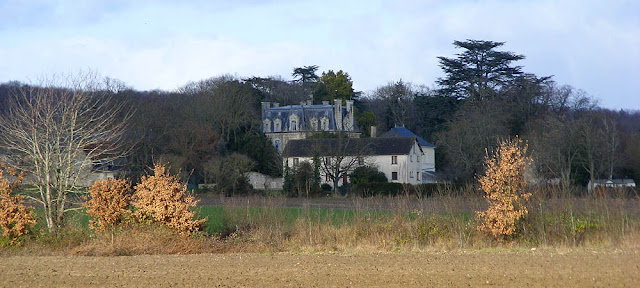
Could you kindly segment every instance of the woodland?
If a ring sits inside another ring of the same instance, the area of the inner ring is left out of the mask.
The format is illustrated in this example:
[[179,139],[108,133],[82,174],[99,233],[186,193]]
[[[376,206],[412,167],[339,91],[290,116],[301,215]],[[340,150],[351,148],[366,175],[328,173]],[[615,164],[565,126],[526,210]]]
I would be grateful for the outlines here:
[[[369,128],[375,125],[379,134],[395,126],[403,126],[436,145],[436,165],[439,177],[453,183],[473,183],[482,172],[485,156],[503,140],[518,137],[527,143],[537,179],[557,179],[566,187],[585,187],[590,180],[620,178],[640,180],[640,111],[626,110],[616,111],[600,107],[595,98],[579,88],[555,82],[552,75],[533,75],[517,64],[526,56],[500,49],[504,43],[484,40],[465,40],[452,43],[460,52],[454,55],[438,57],[443,76],[432,83],[410,83],[399,79],[384,83],[372,91],[355,91],[350,76],[347,71],[327,69],[314,65],[293,68],[291,75],[241,77],[232,75],[223,75],[188,83],[172,91],[139,91],[114,78],[101,78],[100,97],[109,98],[119,112],[111,116],[126,123],[121,140],[126,161],[118,162],[128,178],[139,180],[157,162],[167,164],[172,173],[191,186],[204,183],[216,183],[217,190],[226,194],[242,194],[250,192],[245,176],[249,170],[273,176],[283,176],[282,159],[260,130],[261,101],[277,102],[281,105],[293,105],[309,99],[316,103],[326,100],[351,99],[355,101],[357,124],[364,137],[371,137]],[[4,115],[11,110],[10,95],[42,84],[12,82],[0,83],[0,109]]]

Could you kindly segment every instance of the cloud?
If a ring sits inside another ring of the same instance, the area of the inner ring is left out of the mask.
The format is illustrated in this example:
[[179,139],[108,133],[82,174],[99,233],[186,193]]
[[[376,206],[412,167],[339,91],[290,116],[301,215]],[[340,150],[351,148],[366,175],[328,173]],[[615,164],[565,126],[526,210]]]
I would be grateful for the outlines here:
[[478,39],[507,42],[503,49],[525,55],[524,70],[541,76],[552,75],[561,84],[570,84],[602,99],[606,107],[633,107],[639,110],[640,71],[636,64],[640,62],[640,18],[635,13],[640,10],[640,1],[499,1],[495,0],[475,1],[332,1],[320,3],[313,1],[151,1],[95,1],[19,2],[10,0],[0,5],[0,45],[0,81],[22,80],[26,77],[54,72],[91,68],[111,77],[118,78],[139,89],[173,89],[187,82],[227,73],[249,76],[282,75],[288,79],[293,68],[308,65],[319,65],[321,70],[344,70],[351,75],[356,89],[367,91],[396,80],[431,85],[441,74],[437,56],[453,57],[457,52],[452,45],[453,40]]

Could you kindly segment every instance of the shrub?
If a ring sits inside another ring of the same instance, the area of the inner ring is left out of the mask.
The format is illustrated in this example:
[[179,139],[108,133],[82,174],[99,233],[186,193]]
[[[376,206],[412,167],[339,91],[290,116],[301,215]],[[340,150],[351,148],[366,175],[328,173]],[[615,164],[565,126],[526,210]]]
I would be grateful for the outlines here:
[[188,195],[186,187],[179,183],[178,179],[174,176],[170,175],[164,165],[156,164],[154,167],[154,176],[143,176],[140,183],[135,186],[133,206],[137,209],[134,214],[142,221],[146,221],[151,220],[167,226],[180,234],[189,235],[196,231],[201,230],[202,226],[206,219],[194,219],[195,212],[189,210],[199,202],[191,195]]
[[28,233],[30,228],[34,226],[36,222],[32,209],[24,205],[24,200],[22,195],[12,195],[13,192],[19,189],[22,181],[22,175],[18,175],[16,180],[11,183],[5,178],[2,170],[0,170],[0,228],[2,228],[3,236],[8,239],[10,245],[18,245],[22,243],[22,237]]
[[307,161],[303,161],[297,166],[292,169],[287,171],[287,175],[289,176],[287,188],[286,190],[289,197],[310,197],[315,196],[320,193],[320,188],[318,184],[319,181],[316,181],[314,165]]
[[120,224],[125,222],[130,213],[129,206],[131,202],[131,193],[129,185],[126,180],[122,179],[119,180],[111,178],[109,179],[95,182],[89,189],[89,193],[90,199],[83,204],[87,213],[95,219],[90,221],[90,227],[99,232],[103,232],[108,230],[112,230]]
[[364,184],[371,183],[387,183],[388,180],[384,173],[379,171],[378,169],[374,167],[364,166],[360,166],[353,170],[353,172],[349,174],[349,178],[354,185]]
[[524,201],[526,201],[532,194],[524,192],[527,184],[524,178],[524,174],[525,168],[531,163],[531,158],[526,156],[527,149],[527,145],[522,143],[523,142],[517,137],[513,140],[502,141],[499,147],[492,156],[486,155],[485,166],[486,170],[485,175],[479,178],[480,187],[484,193],[489,205],[486,211],[480,212],[476,212],[482,222],[476,229],[501,240],[508,236],[513,235],[516,231],[516,222],[524,217],[529,212],[524,205]]

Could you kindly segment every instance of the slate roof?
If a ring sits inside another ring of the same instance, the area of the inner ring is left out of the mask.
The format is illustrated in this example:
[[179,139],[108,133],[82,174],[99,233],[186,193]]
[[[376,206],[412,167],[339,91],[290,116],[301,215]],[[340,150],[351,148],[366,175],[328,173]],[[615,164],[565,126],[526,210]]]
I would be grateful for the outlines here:
[[379,137],[416,137],[419,144],[423,147],[435,147],[434,145],[428,142],[424,139],[418,136],[414,133],[404,127],[395,127],[385,133],[381,136]]
[[[342,130],[342,127],[337,127],[336,122],[335,124],[334,106],[322,104],[323,105],[292,105],[266,108],[264,111],[264,115],[262,120],[269,119],[273,123],[276,119],[280,119],[282,122],[281,132],[290,132],[289,121],[288,122],[289,116],[293,114],[297,115],[300,119],[299,127],[298,131],[315,131],[310,127],[310,122],[312,118],[316,118],[319,122],[325,116],[329,121],[329,125],[328,130],[331,131]],[[341,110],[342,116],[344,119],[347,114],[347,109],[344,105]],[[359,131],[355,122],[353,124],[354,131]]]
[[[416,137],[387,137],[385,138],[360,138],[330,139],[321,139],[313,140],[309,139],[297,140],[290,140],[287,145],[283,153],[283,157],[313,157],[316,151],[319,153],[319,156],[332,156],[338,154],[343,154],[351,156],[396,155],[405,155],[410,153],[411,149],[416,141]],[[346,147],[340,150],[339,147]]]

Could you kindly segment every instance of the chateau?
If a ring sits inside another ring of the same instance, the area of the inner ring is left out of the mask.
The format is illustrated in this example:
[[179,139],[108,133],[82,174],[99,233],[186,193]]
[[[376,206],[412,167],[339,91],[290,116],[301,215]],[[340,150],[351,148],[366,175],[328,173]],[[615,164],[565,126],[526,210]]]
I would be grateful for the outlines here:
[[288,142],[295,139],[305,139],[308,135],[324,131],[329,133],[344,132],[351,138],[359,138],[360,134],[354,120],[354,113],[353,100],[347,100],[343,107],[343,100],[336,99],[332,106],[329,101],[325,101],[320,105],[312,105],[310,100],[302,102],[298,105],[280,106],[276,103],[262,102],[262,130],[276,148],[278,153],[282,153]]

